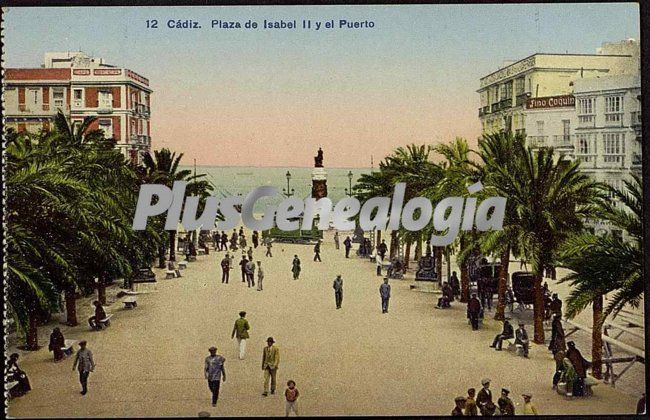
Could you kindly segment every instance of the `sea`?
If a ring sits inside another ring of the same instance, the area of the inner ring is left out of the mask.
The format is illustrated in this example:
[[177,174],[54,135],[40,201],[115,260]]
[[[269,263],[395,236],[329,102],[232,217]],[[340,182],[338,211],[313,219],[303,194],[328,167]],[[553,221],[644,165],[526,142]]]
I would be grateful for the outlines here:
[[[289,186],[296,198],[302,199],[311,197],[312,177],[313,168],[309,167],[234,167],[196,166],[196,174],[206,174],[205,179],[213,185],[214,191],[210,194],[220,197],[239,195],[245,196],[253,189],[262,186],[274,186],[281,192],[276,196],[262,199],[257,201],[254,209],[254,213],[263,213],[265,208],[270,205],[278,205],[286,196],[282,192],[287,190],[287,173],[290,173]],[[360,176],[371,172],[371,168],[324,168],[327,174],[327,183],[328,197],[334,204],[346,196],[346,190],[350,188],[348,173],[352,173],[352,186],[354,187]],[[183,166],[182,169],[195,170],[193,166]]]

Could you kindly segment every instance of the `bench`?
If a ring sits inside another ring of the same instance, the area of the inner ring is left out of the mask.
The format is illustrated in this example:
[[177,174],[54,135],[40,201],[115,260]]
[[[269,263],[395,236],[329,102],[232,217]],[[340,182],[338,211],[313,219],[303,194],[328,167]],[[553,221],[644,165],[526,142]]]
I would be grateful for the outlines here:
[[[589,397],[593,395],[592,387],[600,384],[602,382],[590,375],[587,375],[584,381],[585,387],[585,393],[584,397]],[[559,394],[563,395],[567,395],[566,382],[560,382],[557,386],[556,390]]]
[[205,250],[201,248],[198,248],[197,251],[197,255],[205,255]]
[[186,268],[188,263],[188,261],[180,261],[178,264],[180,270],[182,270]]
[[125,309],[131,309],[137,307],[137,298],[134,296],[130,296],[121,301],[124,303]]
[[166,279],[172,279],[176,277],[176,274],[174,270],[166,270]]
[[515,338],[511,338],[504,340],[508,345],[508,350],[514,349],[514,350],[517,355],[522,354],[523,354],[523,346],[520,344],[516,344],[515,342]]
[[97,322],[97,329],[101,329],[103,327],[108,327],[110,324],[110,320],[113,315],[114,314],[107,314],[105,318],[98,321]]
[[64,346],[60,348],[66,356],[71,356],[74,352],[74,346],[77,342],[77,340],[64,339]]

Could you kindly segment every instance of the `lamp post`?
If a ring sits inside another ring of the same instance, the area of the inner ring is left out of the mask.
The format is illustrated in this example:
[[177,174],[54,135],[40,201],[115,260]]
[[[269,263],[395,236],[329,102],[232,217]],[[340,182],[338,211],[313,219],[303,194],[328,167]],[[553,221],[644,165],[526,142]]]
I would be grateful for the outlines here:
[[350,197],[354,196],[353,195],[352,182],[353,174],[350,170],[347,175],[349,182],[349,188],[345,188],[345,193]]
[[287,182],[287,186],[285,190],[283,187],[283,192],[285,196],[290,197],[294,195],[294,191],[296,190],[290,188],[290,183],[291,175],[289,171],[287,171],[286,176]]

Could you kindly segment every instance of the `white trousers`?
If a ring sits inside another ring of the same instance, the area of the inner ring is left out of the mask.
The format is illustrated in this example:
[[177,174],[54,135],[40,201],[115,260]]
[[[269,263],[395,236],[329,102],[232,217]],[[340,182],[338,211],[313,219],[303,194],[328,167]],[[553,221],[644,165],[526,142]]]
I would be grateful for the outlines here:
[[247,339],[237,338],[239,349],[239,360],[244,359],[246,346],[246,340]]

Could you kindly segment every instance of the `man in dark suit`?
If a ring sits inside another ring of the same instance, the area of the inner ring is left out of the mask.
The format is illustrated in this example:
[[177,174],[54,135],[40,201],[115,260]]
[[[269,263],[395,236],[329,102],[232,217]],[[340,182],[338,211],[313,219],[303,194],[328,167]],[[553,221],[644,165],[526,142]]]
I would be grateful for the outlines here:
[[521,345],[523,348],[523,356],[528,358],[529,342],[528,336],[526,331],[524,327],[524,323],[519,321],[519,327],[516,331],[515,336],[515,345]]
[[494,348],[498,351],[502,351],[502,341],[505,339],[514,338],[514,333],[513,328],[507,319],[504,322],[502,332],[495,337],[493,342],[490,347]]
[[477,299],[476,294],[472,294],[470,299],[468,302],[467,315],[470,320],[473,330],[478,330],[479,317],[481,308],[481,302]]
[[492,394],[489,388],[490,384],[490,378],[485,378],[481,381],[483,388],[478,392],[476,402],[482,415],[485,416],[492,416],[496,409],[495,405],[492,398]]

